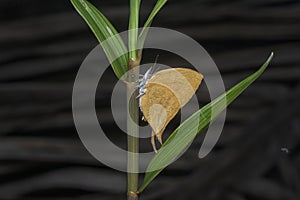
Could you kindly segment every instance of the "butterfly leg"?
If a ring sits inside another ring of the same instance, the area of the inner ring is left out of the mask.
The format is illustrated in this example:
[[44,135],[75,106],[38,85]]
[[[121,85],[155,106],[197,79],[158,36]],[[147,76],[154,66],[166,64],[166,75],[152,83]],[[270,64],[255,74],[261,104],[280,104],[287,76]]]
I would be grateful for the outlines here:
[[153,149],[155,152],[156,154],[157,152],[157,151],[155,143],[155,134],[152,130],[151,142]]
[[142,115],[142,120],[146,122],[147,122],[146,118],[143,116]]
[[139,95],[135,98],[138,98],[142,96],[146,93],[146,89],[142,89],[139,91]]
[[137,83],[138,83],[143,81],[144,79],[143,78],[139,78],[139,79],[134,82]]

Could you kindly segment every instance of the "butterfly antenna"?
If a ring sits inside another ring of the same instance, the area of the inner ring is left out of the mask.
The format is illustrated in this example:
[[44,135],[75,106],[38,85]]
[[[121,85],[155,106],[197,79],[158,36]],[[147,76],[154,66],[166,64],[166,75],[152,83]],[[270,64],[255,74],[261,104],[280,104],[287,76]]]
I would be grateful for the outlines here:
[[159,56],[159,54],[158,54],[155,59],[155,65],[157,63]]
[[155,59],[154,65],[150,68],[152,68],[151,73],[153,76],[154,72],[158,71],[159,67],[157,67],[158,57],[159,59],[159,54],[158,54]]

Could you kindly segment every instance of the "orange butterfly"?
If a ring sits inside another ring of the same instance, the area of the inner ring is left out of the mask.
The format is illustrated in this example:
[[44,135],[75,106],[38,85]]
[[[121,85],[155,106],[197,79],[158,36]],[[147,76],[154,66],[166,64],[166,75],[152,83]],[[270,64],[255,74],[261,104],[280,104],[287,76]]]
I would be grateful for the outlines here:
[[203,79],[203,75],[193,70],[185,68],[173,68],[160,71],[152,75],[153,71],[153,66],[145,74],[140,83],[139,96],[140,108],[144,115],[144,119],[148,122],[152,129],[152,136],[151,140],[152,146],[155,152],[157,152],[155,141],[155,136],[162,145],[162,134],[164,130],[168,124],[175,116],[180,109],[189,101],[196,91],[201,83]]

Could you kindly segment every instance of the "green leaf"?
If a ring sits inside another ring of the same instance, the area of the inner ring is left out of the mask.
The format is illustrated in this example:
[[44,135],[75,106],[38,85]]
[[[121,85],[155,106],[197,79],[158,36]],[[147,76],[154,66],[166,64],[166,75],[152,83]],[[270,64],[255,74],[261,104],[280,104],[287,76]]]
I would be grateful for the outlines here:
[[[108,59],[111,64],[114,71],[118,78],[128,71],[128,60],[127,49],[122,39],[116,30],[106,17],[94,6],[86,0],[71,0],[73,5],[78,12],[83,18],[89,26],[98,40],[107,56]],[[122,56],[116,56],[120,54]],[[117,57],[117,59],[113,59]]]
[[[144,179],[143,183],[140,188],[138,192],[142,192],[153,179],[170,163],[180,155],[183,151],[206,126],[213,120],[231,103],[250,85],[262,74],[269,64],[273,57],[273,53],[272,52],[267,61],[263,64],[259,70],[236,85],[228,91],[217,98],[196,112],[179,126],[171,135],[159,150],[157,154],[153,158],[149,164],[147,168],[147,172]],[[211,112],[213,108],[215,112]]]
[[145,40],[147,36],[148,31],[148,27],[150,27],[154,18],[161,9],[167,2],[167,0],[158,0],[156,4],[153,9],[144,25],[142,30],[139,36],[138,41],[138,47],[140,50],[139,54],[140,54],[141,57],[143,47],[144,45]]
[[128,40],[129,44],[128,43],[129,49],[129,57],[134,61],[138,60],[137,59],[137,50],[136,52],[137,44],[138,33],[139,23],[139,14],[140,4],[140,0],[130,0],[130,9],[129,28],[129,36]]

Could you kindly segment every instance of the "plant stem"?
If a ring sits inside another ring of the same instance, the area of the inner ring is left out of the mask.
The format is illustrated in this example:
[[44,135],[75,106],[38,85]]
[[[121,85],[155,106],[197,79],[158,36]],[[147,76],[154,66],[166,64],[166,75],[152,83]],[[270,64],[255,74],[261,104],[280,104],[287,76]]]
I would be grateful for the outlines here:
[[128,191],[127,196],[128,200],[138,200],[138,196],[137,192],[138,188],[138,172],[139,164],[138,160],[139,146],[139,128],[138,124],[139,116],[139,108],[136,90],[137,81],[139,76],[139,68],[140,60],[138,57],[136,48],[137,48],[138,31],[139,23],[139,16],[140,0],[130,0],[130,6],[129,29],[128,41],[129,53],[129,74],[127,88],[127,103],[128,107],[127,118],[128,149],[128,159],[127,163],[128,177]]
[[137,52],[136,50],[138,37],[139,19],[140,0],[130,0],[130,12],[129,21],[129,25],[128,29],[129,29],[128,41],[129,53],[129,57],[134,61],[136,61],[138,58]]
[[[128,200],[138,200],[137,190],[138,190],[138,172],[139,164],[138,160],[139,146],[139,128],[138,124],[139,116],[139,110],[138,99],[136,98],[137,94],[136,85],[137,85],[136,80],[138,79],[139,71],[138,66],[140,62],[130,63],[130,69],[133,69],[129,73],[129,83],[127,83],[127,103],[128,107],[127,118],[127,123],[128,145],[128,159],[127,163],[128,171],[128,185],[127,196]],[[137,173],[131,173],[136,171]]]

